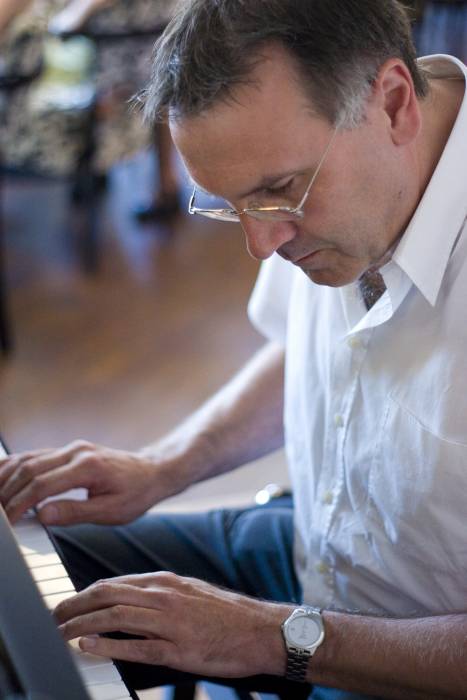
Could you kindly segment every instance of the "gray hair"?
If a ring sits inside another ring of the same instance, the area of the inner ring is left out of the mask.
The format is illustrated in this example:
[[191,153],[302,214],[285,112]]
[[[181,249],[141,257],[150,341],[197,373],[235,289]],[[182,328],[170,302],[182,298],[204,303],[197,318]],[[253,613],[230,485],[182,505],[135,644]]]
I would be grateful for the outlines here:
[[145,117],[150,121],[163,121],[169,113],[174,120],[198,116],[218,102],[232,100],[235,87],[252,83],[252,70],[262,60],[261,50],[274,43],[282,45],[289,53],[296,65],[299,82],[309,96],[314,111],[335,125],[351,128],[361,123],[368,97],[381,65],[390,58],[399,58],[406,64],[411,74],[418,98],[424,97],[428,90],[426,78],[417,66],[409,19],[404,7],[396,0],[185,0],[155,46],[151,81],[142,95]]

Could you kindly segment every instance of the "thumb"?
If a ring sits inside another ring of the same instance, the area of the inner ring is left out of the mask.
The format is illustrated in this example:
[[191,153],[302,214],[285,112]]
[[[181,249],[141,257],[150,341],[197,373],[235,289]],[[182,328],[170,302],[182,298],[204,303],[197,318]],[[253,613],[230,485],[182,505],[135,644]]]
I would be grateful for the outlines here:
[[105,522],[103,515],[102,499],[98,498],[86,500],[65,499],[55,500],[46,504],[39,509],[37,514],[40,522],[44,525],[68,525],[80,523],[101,523]]

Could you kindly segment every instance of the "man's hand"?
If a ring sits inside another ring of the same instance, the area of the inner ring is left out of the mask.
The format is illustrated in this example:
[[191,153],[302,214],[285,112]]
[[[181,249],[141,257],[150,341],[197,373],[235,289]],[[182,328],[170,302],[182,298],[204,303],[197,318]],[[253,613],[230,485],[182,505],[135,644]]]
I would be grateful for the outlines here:
[[82,502],[61,499],[39,507],[39,517],[44,524],[65,525],[86,522],[101,524],[123,524],[143,514],[148,508],[166,498],[182,491],[190,485],[236,468],[279,447],[283,440],[283,385],[284,357],[283,348],[268,342],[236,376],[168,435],[136,453],[102,447],[82,440],[73,442],[60,449],[36,450],[0,459],[0,500],[12,522],[17,521],[29,507],[36,506],[49,497],[80,487],[88,489],[88,499]]
[[[224,677],[238,677],[264,673],[280,675],[285,672],[286,656],[280,625],[291,612],[290,606],[260,601],[225,590],[196,579],[183,577],[167,572],[125,576],[97,582],[75,596],[60,603],[54,613],[66,640],[81,637],[80,646],[83,650],[112,658],[158,665],[193,673]],[[92,636],[112,632],[121,632],[140,637],[140,639],[114,639]]]
[[156,502],[169,494],[164,487],[164,479],[156,476],[154,463],[142,455],[95,445],[79,439],[60,449],[44,449],[9,456],[0,460],[0,500],[11,522],[17,521],[26,510],[40,503],[49,497],[79,487],[88,488],[88,499],[84,501],[74,501],[70,499],[58,500],[43,506],[39,511],[39,517],[43,523],[64,525],[82,522],[90,522],[104,524],[120,524],[128,522],[140,515]]

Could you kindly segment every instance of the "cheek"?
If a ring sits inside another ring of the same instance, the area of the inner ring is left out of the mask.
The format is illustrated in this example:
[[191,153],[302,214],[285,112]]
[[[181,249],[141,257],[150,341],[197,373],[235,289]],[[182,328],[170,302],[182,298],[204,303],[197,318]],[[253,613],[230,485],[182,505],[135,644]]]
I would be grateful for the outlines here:
[[388,200],[388,184],[385,178],[377,175],[374,170],[363,170],[363,168],[355,168],[342,177],[338,177],[330,186],[328,192],[328,201],[327,206],[322,208],[321,214],[322,220],[339,228],[347,227],[350,235],[360,237],[366,231],[380,231],[385,220]]

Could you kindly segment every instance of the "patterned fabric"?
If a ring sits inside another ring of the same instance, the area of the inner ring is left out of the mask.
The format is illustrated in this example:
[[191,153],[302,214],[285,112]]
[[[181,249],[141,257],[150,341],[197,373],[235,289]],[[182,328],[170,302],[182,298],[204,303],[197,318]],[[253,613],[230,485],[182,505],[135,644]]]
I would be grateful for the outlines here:
[[[126,157],[149,144],[152,139],[150,128],[143,124],[140,113],[129,104],[133,95],[145,85],[150,78],[151,58],[155,37],[150,35],[133,38],[123,38],[117,41],[97,40],[98,55],[97,85],[105,106],[106,96],[110,96],[112,114],[110,119],[100,122],[98,136],[97,169],[105,171],[113,163]],[[161,25],[169,20],[174,10],[175,4],[174,0],[116,0],[110,6],[99,11],[86,24],[85,30],[91,34],[117,34],[123,31],[129,32],[148,31]]]
[[116,0],[113,4],[99,11],[88,21],[86,28],[94,32],[117,33],[123,29],[127,31],[134,31],[147,30],[167,21],[173,13],[176,4],[175,0]]
[[368,270],[359,278],[359,288],[366,307],[369,310],[378,300],[382,295],[386,289],[386,286],[383,278],[381,274],[378,270]]
[[[77,160],[85,147],[90,115],[89,107],[92,102],[91,80],[102,104],[96,126],[96,140],[95,169],[105,172],[117,161],[131,155],[151,142],[150,128],[143,125],[140,113],[129,105],[129,100],[148,80],[150,73],[150,59],[154,37],[143,37],[96,41],[95,45],[97,56],[93,72],[88,65],[87,75],[73,78],[62,74],[53,58],[45,75],[31,86],[8,94],[0,92],[0,150],[3,162],[7,167],[24,169],[62,176],[74,172]],[[57,47],[57,40],[46,35],[48,21],[66,5],[66,0],[35,0],[30,10],[20,16],[0,43],[0,75],[15,75],[33,72],[44,55],[62,53],[60,60],[67,64],[70,56],[76,49],[76,39],[67,40]],[[115,0],[112,6],[101,10],[88,21],[84,31],[90,34],[111,33],[145,30],[158,26],[169,16],[174,4],[172,0]],[[88,43],[89,55],[93,52]]]
[[[49,18],[64,7],[66,0],[36,0],[31,7],[16,19],[0,43],[0,72],[5,76],[29,75],[35,71],[42,61],[50,60],[49,71],[46,65],[39,79],[19,89],[0,93],[0,149],[3,165],[10,168],[43,173],[54,176],[66,175],[75,170],[76,164],[86,144],[85,128],[89,118],[89,105],[92,100],[93,89],[89,85],[89,75],[78,74],[67,65],[59,76],[50,55],[55,41],[46,38],[46,29]],[[94,49],[88,44],[76,52],[77,44],[75,40],[68,47],[62,46],[62,52],[82,63],[83,51],[89,55],[88,64]],[[56,92],[59,85],[67,89],[66,100],[62,92],[58,101]],[[88,79],[87,92],[83,100],[84,79]]]

